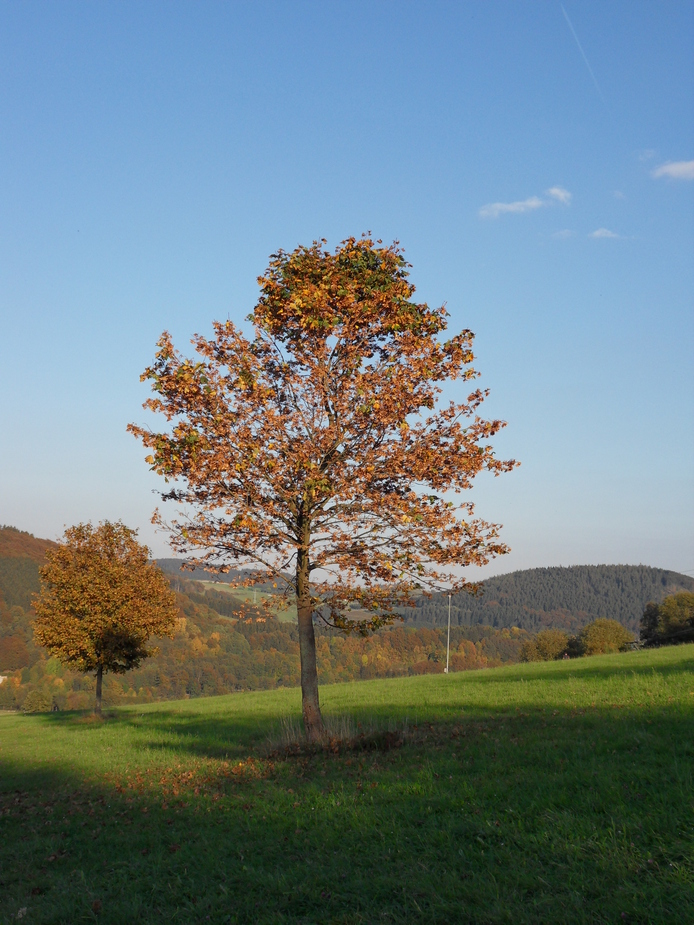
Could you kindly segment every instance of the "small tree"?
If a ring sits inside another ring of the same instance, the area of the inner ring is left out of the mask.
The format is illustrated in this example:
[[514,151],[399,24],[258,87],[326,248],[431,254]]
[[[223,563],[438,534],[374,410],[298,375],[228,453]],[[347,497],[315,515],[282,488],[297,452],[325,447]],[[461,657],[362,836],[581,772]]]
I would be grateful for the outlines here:
[[250,317],[256,336],[248,340],[230,321],[214,324],[214,338],[194,337],[197,360],[181,358],[167,333],[160,338],[155,363],[144,372],[156,395],[144,405],[173,423],[168,432],[154,432],[132,425],[128,428],[153,452],[146,458],[155,472],[176,483],[161,497],[185,503],[195,512],[169,525],[173,550],[188,556],[190,564],[223,571],[232,567],[254,567],[267,581],[268,571],[297,605],[304,726],[310,741],[322,737],[313,621],[316,616],[346,632],[367,634],[397,618],[396,606],[413,603],[413,593],[449,587],[453,593],[470,586],[449,568],[483,563],[508,549],[498,541],[498,527],[473,518],[473,504],[451,500],[484,469],[498,475],[516,464],[497,460],[487,442],[504,424],[479,418],[477,412],[486,393],[476,389],[463,402],[435,408],[442,381],[474,379],[471,331],[466,330],[442,342],[438,337],[446,328],[447,311],[414,302],[407,265],[397,245],[385,247],[367,237],[345,241],[331,254],[320,243],[273,255],[267,273],[259,279],[262,295]]
[[651,602],[647,604],[641,621],[640,632],[640,638],[646,646],[681,643],[694,641],[694,593],[685,591],[666,597],[660,605]]
[[33,601],[37,616],[34,622],[34,635],[37,642],[48,649],[63,663],[82,672],[96,672],[95,713],[101,713],[103,672],[124,673],[157,651],[146,646],[150,636],[172,636],[177,612],[174,595],[165,576],[149,559],[149,549],[136,541],[136,532],[121,524],[107,521],[94,528],[88,523],[67,528],[61,545],[46,553],[47,563],[40,569],[41,594]]
[[561,658],[565,651],[568,643],[569,635],[559,629],[548,629],[539,632],[536,637],[535,641],[540,658],[545,661],[554,660]]
[[583,654],[588,655],[604,654],[616,652],[623,650],[633,641],[633,635],[619,622],[611,619],[599,618],[585,626],[578,637]]
[[561,657],[566,650],[569,638],[565,632],[555,629],[541,630],[534,638],[525,641],[522,645],[520,651],[520,660],[526,662],[555,660]]
[[540,655],[534,638],[524,640],[520,648],[519,657],[521,662],[536,662],[542,660]]
[[658,626],[660,613],[660,608],[658,604],[652,601],[647,603],[642,617],[640,623],[640,640],[646,646],[656,646],[661,644],[661,639]]

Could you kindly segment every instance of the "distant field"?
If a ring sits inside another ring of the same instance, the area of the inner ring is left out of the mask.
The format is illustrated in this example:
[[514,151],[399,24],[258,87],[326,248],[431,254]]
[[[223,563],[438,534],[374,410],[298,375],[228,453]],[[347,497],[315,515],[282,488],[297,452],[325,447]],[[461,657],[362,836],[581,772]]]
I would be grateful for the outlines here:
[[686,923],[694,920],[694,645],[647,652],[326,687],[321,692],[326,715],[381,728],[408,727],[410,738],[384,737],[384,748],[352,753],[268,757],[268,744],[283,718],[299,717],[299,690],[281,690],[120,709],[101,724],[77,714],[0,715],[1,921],[138,923],[442,923]]
[[[199,581],[198,583],[208,588],[230,595],[242,603],[254,604],[256,602],[260,604],[263,600],[276,598],[278,596],[269,593],[250,589],[231,587],[227,584],[221,582],[209,581]],[[275,617],[281,622],[297,622],[297,614],[296,605],[292,605],[284,609],[274,605],[272,610]]]

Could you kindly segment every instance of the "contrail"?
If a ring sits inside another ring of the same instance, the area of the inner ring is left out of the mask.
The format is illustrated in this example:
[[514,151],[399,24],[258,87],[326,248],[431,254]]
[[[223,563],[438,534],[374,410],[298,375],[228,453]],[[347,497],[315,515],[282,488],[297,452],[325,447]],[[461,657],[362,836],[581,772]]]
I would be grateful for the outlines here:
[[607,105],[597,80],[580,42],[563,4],[560,5],[564,16],[569,27],[588,70],[598,93],[604,104]]

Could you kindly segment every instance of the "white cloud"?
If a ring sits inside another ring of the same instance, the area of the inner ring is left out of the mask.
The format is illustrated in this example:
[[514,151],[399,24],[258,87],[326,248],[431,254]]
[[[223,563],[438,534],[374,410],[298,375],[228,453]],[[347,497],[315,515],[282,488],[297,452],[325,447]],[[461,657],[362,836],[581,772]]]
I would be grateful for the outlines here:
[[669,162],[662,165],[655,169],[652,173],[653,178],[667,177],[673,179],[690,180],[694,180],[694,160],[688,161]]
[[638,155],[640,161],[646,161],[652,159],[656,154],[655,150],[651,149],[646,149],[642,151]]
[[625,194],[621,191],[616,189],[613,193],[614,197],[615,198],[619,200],[626,200],[627,198]]
[[543,199],[537,196],[533,196],[524,200],[506,203],[500,202],[492,203],[482,206],[479,210],[479,217],[484,218],[496,218],[503,214],[513,213],[520,214],[538,209],[552,204],[553,199],[565,205],[570,205],[572,195],[569,191],[561,187],[556,186],[546,190],[546,194],[551,199]]
[[562,204],[569,205],[573,195],[566,189],[559,187],[553,187],[546,190],[546,194],[562,203]]
[[597,239],[616,239],[621,236],[613,232],[606,228],[602,227],[592,232],[589,237]]
[[572,230],[568,229],[564,229],[553,233],[552,237],[556,239],[566,239],[571,237],[575,234]]
[[534,210],[545,205],[547,203],[535,196],[522,201],[507,203],[500,202],[488,204],[480,208],[479,213],[480,217],[485,218],[495,218],[502,214],[509,213],[522,213]]

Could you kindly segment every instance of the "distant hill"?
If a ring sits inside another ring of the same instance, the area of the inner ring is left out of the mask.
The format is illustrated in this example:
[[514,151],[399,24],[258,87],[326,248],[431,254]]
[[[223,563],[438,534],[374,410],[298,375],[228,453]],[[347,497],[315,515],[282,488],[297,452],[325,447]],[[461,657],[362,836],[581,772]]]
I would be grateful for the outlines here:
[[[459,594],[452,597],[451,620],[453,626],[484,625],[499,628],[515,626],[533,632],[550,627],[575,632],[599,616],[615,619],[636,633],[646,604],[650,601],[660,602],[665,596],[683,590],[694,591],[694,578],[676,572],[644,566],[598,565],[529,569],[494,577],[483,581],[480,595]],[[415,626],[443,626],[448,620],[448,599],[446,595],[436,595],[431,598],[421,598],[416,607],[403,609],[403,615],[407,624]]]
[[0,598],[8,607],[19,606],[27,610],[30,606],[32,594],[39,592],[39,582],[38,567],[44,561],[46,552],[58,545],[50,540],[38,539],[31,534],[5,525],[0,528]]
[[[162,558],[154,560],[160,569],[168,575],[177,576],[187,581],[193,581],[218,582],[224,584],[234,582],[250,575],[252,570],[238,570],[232,569],[227,573],[218,573],[210,572],[200,568],[181,568],[185,560],[174,558]],[[253,585],[258,590],[274,591],[274,584],[270,581]]]
[[[296,622],[283,622],[253,606],[243,619],[239,619],[244,594],[234,594],[226,583],[209,585],[210,573],[196,572],[204,581],[190,579],[190,572],[181,572],[178,559],[159,562],[169,572],[179,611],[174,638],[158,640],[158,654],[124,676],[108,675],[104,682],[104,702],[111,705],[298,685],[300,678],[299,642]],[[19,709],[33,692],[49,708],[87,709],[93,702],[94,677],[71,671],[34,643],[30,602],[32,590],[38,590],[38,564],[52,544],[8,528],[1,528],[3,547],[10,554],[0,557],[0,674],[6,676],[0,685],[0,709]],[[371,678],[443,672],[446,654],[446,631],[442,629],[395,627],[366,640],[358,636],[345,638],[337,632],[318,625],[315,631],[319,674],[322,683]],[[474,627],[455,629],[451,634],[450,666],[455,671],[494,666],[518,660],[522,644],[530,637],[522,631]],[[256,592],[263,598],[268,594],[260,589]]]
[[43,562],[47,550],[55,548],[58,544],[50,540],[36,538],[31,533],[3,524],[0,528],[0,558],[28,557],[39,563]]
[[[169,575],[179,608],[176,636],[159,642],[159,654],[122,678],[109,676],[105,690],[112,702],[136,702],[297,684],[299,679],[299,652],[296,622],[282,622],[252,607],[246,618],[239,620],[244,594],[232,592],[227,582],[243,573],[216,576],[202,570],[180,571],[181,560],[163,558],[157,562]],[[575,632],[600,615],[617,619],[636,633],[646,603],[680,590],[694,590],[694,579],[674,572],[640,566],[579,566],[521,571],[485,580],[480,596],[455,595],[452,602],[451,667],[456,671],[517,661],[527,633],[554,626]],[[38,570],[47,550],[57,545],[11,527],[0,527],[0,673],[10,676],[0,686],[0,708],[19,707],[32,689],[47,693],[60,708],[84,708],[91,703],[93,679],[64,669],[33,641],[31,595],[39,590]],[[383,630],[371,639],[348,638],[319,626],[316,630],[320,679],[324,683],[374,677],[385,677],[443,671],[446,647],[447,595],[438,595],[402,612],[407,625]],[[277,592],[270,584],[255,586],[260,599]],[[279,618],[292,620],[288,610]]]
[[212,580],[228,583],[233,581],[243,573],[238,570],[231,570],[226,574],[221,574],[217,575],[200,568],[183,568],[185,560],[174,558],[160,558],[155,560],[157,564],[166,574],[177,575],[187,580],[205,581]]

